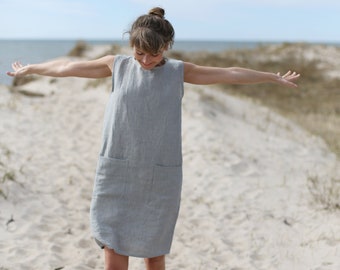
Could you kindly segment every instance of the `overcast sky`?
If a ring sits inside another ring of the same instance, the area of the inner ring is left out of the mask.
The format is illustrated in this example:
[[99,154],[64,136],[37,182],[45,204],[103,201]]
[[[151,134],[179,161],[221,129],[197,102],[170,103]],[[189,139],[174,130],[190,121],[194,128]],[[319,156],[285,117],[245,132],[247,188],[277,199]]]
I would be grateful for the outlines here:
[[285,0],[281,1],[269,0],[208,0],[204,1],[194,0],[126,0],[120,1],[106,0],[1,0],[0,7],[1,13],[0,20],[0,39],[38,39],[121,39],[123,34],[129,27],[137,16],[147,13],[149,9],[155,6],[162,6],[166,11],[166,17],[174,26],[176,33],[176,39],[215,40],[260,41],[312,41],[340,42],[340,0]]

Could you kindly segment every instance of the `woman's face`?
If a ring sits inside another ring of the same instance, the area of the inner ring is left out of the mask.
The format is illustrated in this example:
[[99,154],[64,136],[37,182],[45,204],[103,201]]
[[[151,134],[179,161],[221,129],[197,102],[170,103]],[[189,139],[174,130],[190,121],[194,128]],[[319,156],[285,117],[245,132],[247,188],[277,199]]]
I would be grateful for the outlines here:
[[165,50],[164,49],[159,52],[160,53],[155,54],[151,54],[143,51],[135,47],[134,48],[134,55],[135,59],[139,62],[143,69],[150,70],[161,64],[163,60],[164,59],[163,54]]

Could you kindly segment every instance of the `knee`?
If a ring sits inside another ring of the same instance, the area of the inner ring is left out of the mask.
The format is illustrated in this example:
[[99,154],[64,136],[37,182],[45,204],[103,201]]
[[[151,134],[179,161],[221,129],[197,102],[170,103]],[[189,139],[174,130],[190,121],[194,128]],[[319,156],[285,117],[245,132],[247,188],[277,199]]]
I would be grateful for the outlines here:
[[126,256],[120,255],[116,253],[114,252],[116,251],[106,248],[105,249],[105,270],[127,270],[128,268],[128,257]]
[[160,270],[165,269],[165,256],[163,255],[161,256],[150,258],[146,258],[145,261],[148,270],[155,269]]
[[147,258],[145,260],[151,263],[156,263],[163,262],[164,260],[164,256],[157,256],[159,257]]

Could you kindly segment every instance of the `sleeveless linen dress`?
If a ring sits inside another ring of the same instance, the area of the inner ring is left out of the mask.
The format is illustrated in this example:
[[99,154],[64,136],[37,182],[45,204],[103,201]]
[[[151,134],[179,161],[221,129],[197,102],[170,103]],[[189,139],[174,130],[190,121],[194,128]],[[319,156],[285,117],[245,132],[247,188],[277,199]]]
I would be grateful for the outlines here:
[[169,253],[179,209],[182,183],[181,115],[181,103],[183,95],[183,62],[171,59],[167,60],[165,64],[152,70],[144,70],[133,57],[125,56],[115,56],[112,81],[112,91],[107,105],[104,119],[103,140],[97,166],[91,206],[91,227],[94,238],[103,245],[122,255],[146,258],[155,257]]

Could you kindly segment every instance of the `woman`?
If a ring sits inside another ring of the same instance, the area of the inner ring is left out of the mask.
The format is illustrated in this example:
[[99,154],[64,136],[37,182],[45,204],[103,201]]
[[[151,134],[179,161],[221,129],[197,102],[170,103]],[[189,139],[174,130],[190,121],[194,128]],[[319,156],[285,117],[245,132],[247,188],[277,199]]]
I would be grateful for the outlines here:
[[207,67],[172,59],[166,59],[163,54],[171,47],[174,41],[174,28],[164,17],[164,9],[154,8],[146,15],[140,16],[133,24],[130,31],[130,44],[134,51],[133,57],[118,55],[111,55],[90,61],[73,61],[62,60],[24,66],[19,63],[13,63],[13,72],[8,72],[8,76],[23,76],[29,74],[35,74],[58,77],[70,76],[92,78],[100,78],[112,76],[113,85],[104,120],[103,141],[98,161],[91,207],[91,228],[96,241],[105,251],[105,269],[128,269],[128,257],[132,256],[145,258],[146,269],[165,269],[165,254],[169,253],[179,209],[182,181],[181,122],[181,102],[183,94],[183,83],[200,84],[224,83],[229,84],[248,84],[269,82],[290,87],[296,87],[295,81],[300,75],[290,71],[283,75],[235,67],[227,68]]

